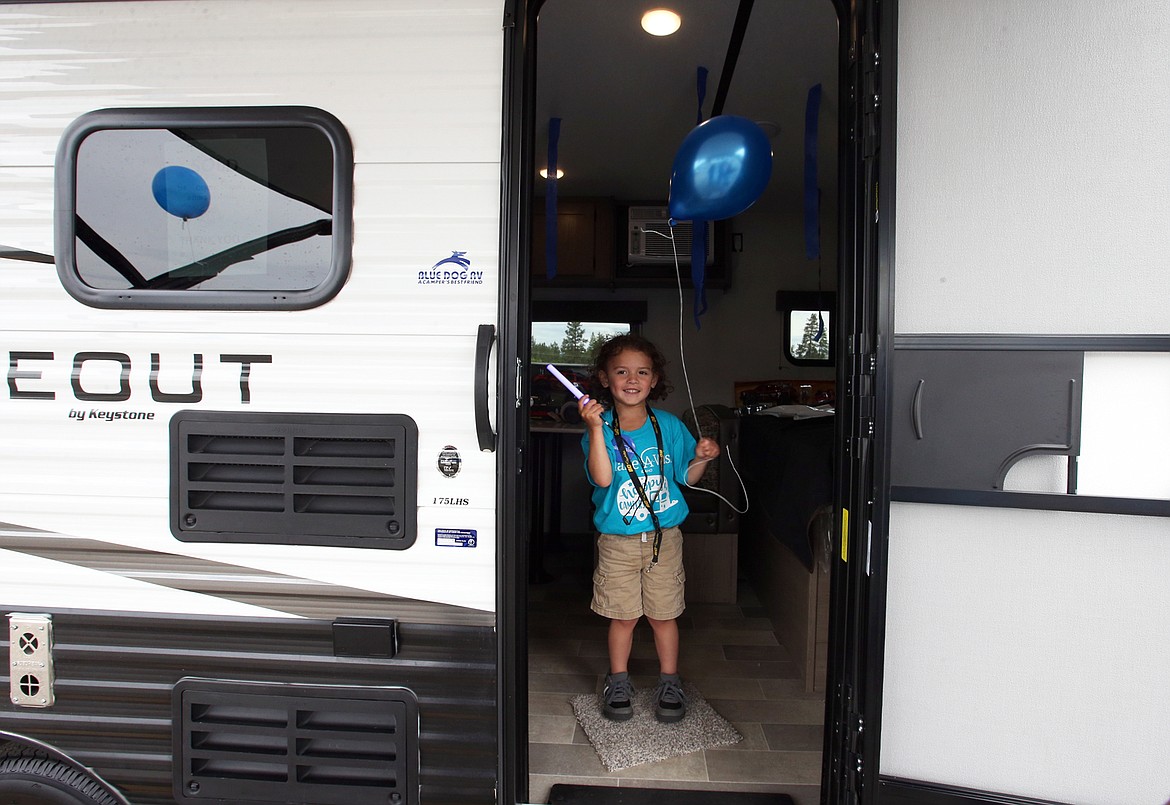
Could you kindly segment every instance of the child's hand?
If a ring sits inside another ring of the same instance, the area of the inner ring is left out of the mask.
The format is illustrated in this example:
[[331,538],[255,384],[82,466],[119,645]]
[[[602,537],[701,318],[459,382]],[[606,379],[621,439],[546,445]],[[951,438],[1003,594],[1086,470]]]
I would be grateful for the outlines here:
[[584,423],[591,430],[599,429],[603,427],[603,422],[602,415],[606,409],[598,402],[593,400],[587,396],[583,396],[578,401],[578,408]]
[[710,460],[718,457],[721,451],[717,442],[709,437],[703,437],[697,442],[695,450],[695,459]]

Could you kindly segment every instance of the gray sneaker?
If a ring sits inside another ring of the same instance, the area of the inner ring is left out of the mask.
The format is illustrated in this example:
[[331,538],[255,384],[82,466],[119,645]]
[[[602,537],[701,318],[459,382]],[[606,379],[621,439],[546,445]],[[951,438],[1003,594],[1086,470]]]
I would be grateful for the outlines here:
[[608,719],[616,721],[624,721],[630,719],[633,714],[632,700],[634,689],[627,672],[622,672],[614,674],[607,674],[602,694],[602,713]]
[[653,697],[656,707],[655,716],[658,721],[669,723],[680,721],[686,715],[686,697],[681,685],[681,680],[677,674],[661,674]]

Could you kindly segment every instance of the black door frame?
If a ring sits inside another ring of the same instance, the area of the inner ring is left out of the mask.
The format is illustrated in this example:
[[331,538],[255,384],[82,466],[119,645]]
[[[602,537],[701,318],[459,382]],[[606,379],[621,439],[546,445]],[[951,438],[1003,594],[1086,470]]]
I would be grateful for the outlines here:
[[496,375],[498,448],[497,483],[497,702],[498,714],[496,803],[526,802],[528,793],[527,601],[529,512],[525,504],[529,494],[528,402],[521,385],[527,382],[523,371],[529,348],[527,337],[531,325],[528,286],[529,237],[533,190],[529,177],[534,169],[535,49],[536,14],[543,0],[505,0],[503,17],[504,47],[501,188],[500,288]]
[[[839,19],[839,225],[838,296],[841,300],[838,373],[837,447],[836,532],[855,546],[852,561],[844,561],[838,543],[833,570],[822,802],[861,802],[863,793],[876,791],[876,763],[862,763],[860,776],[851,771],[859,758],[876,758],[881,695],[881,638],[884,628],[884,571],[871,576],[865,569],[884,561],[884,550],[862,559],[871,521],[875,548],[883,542],[889,493],[882,467],[889,447],[874,437],[873,426],[883,413],[892,314],[892,214],[894,119],[873,96],[888,98],[888,110],[893,108],[893,33],[896,28],[896,0],[831,0]],[[528,787],[527,728],[527,555],[529,471],[526,396],[522,393],[529,332],[528,247],[533,194],[536,57],[536,17],[545,0],[504,0],[504,88],[500,264],[500,315],[497,354],[498,504],[497,508],[498,734],[497,803],[526,802]],[[891,44],[878,61],[865,57],[881,40]],[[843,532],[842,508],[857,512]],[[875,217],[879,181],[882,189],[882,219]],[[876,154],[882,145],[887,156],[879,165]]]
[[888,444],[885,426],[893,319],[893,233],[896,36],[896,0],[854,0],[838,5],[839,16],[848,27],[841,39],[840,215],[841,251],[839,286],[841,333],[837,377],[838,393],[835,510],[835,540],[831,583],[829,679],[827,684],[822,781],[822,803],[876,802],[885,612],[885,537],[888,520]]

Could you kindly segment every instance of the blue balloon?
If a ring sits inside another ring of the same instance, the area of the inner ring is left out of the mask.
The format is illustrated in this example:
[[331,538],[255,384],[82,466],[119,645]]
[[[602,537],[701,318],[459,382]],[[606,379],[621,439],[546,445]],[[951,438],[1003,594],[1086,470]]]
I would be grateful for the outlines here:
[[743,117],[728,115],[721,115],[709,119],[692,130],[684,139],[675,156],[670,184],[669,215],[676,220],[721,220],[741,213],[757,200],[768,184],[772,168],[772,153],[768,137],[756,123]]
[[210,205],[210,191],[206,182],[200,174],[190,168],[172,165],[163,168],[156,173],[152,181],[152,193],[157,203],[168,213],[185,220],[198,217],[205,213]]

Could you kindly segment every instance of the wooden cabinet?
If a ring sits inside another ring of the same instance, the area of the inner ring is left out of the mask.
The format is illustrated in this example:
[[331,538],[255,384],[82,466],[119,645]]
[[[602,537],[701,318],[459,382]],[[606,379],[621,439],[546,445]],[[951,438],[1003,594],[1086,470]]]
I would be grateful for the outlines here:
[[[673,263],[659,262],[627,264],[626,228],[629,207],[603,197],[575,197],[559,198],[557,208],[557,271],[554,280],[547,280],[545,199],[537,197],[534,201],[531,236],[531,277],[533,286],[556,287],[594,287],[663,288],[674,287],[678,281]],[[706,268],[706,287],[725,289],[731,286],[726,251],[726,222],[715,222],[711,247],[715,262]],[[692,287],[688,252],[680,257],[683,287]]]
[[[616,262],[615,251],[615,207],[612,200],[603,198],[560,198],[557,205],[557,271],[555,283],[564,285],[606,283],[613,280]],[[538,198],[533,212],[531,270],[534,284],[547,283],[546,242],[546,220],[544,199]]]

